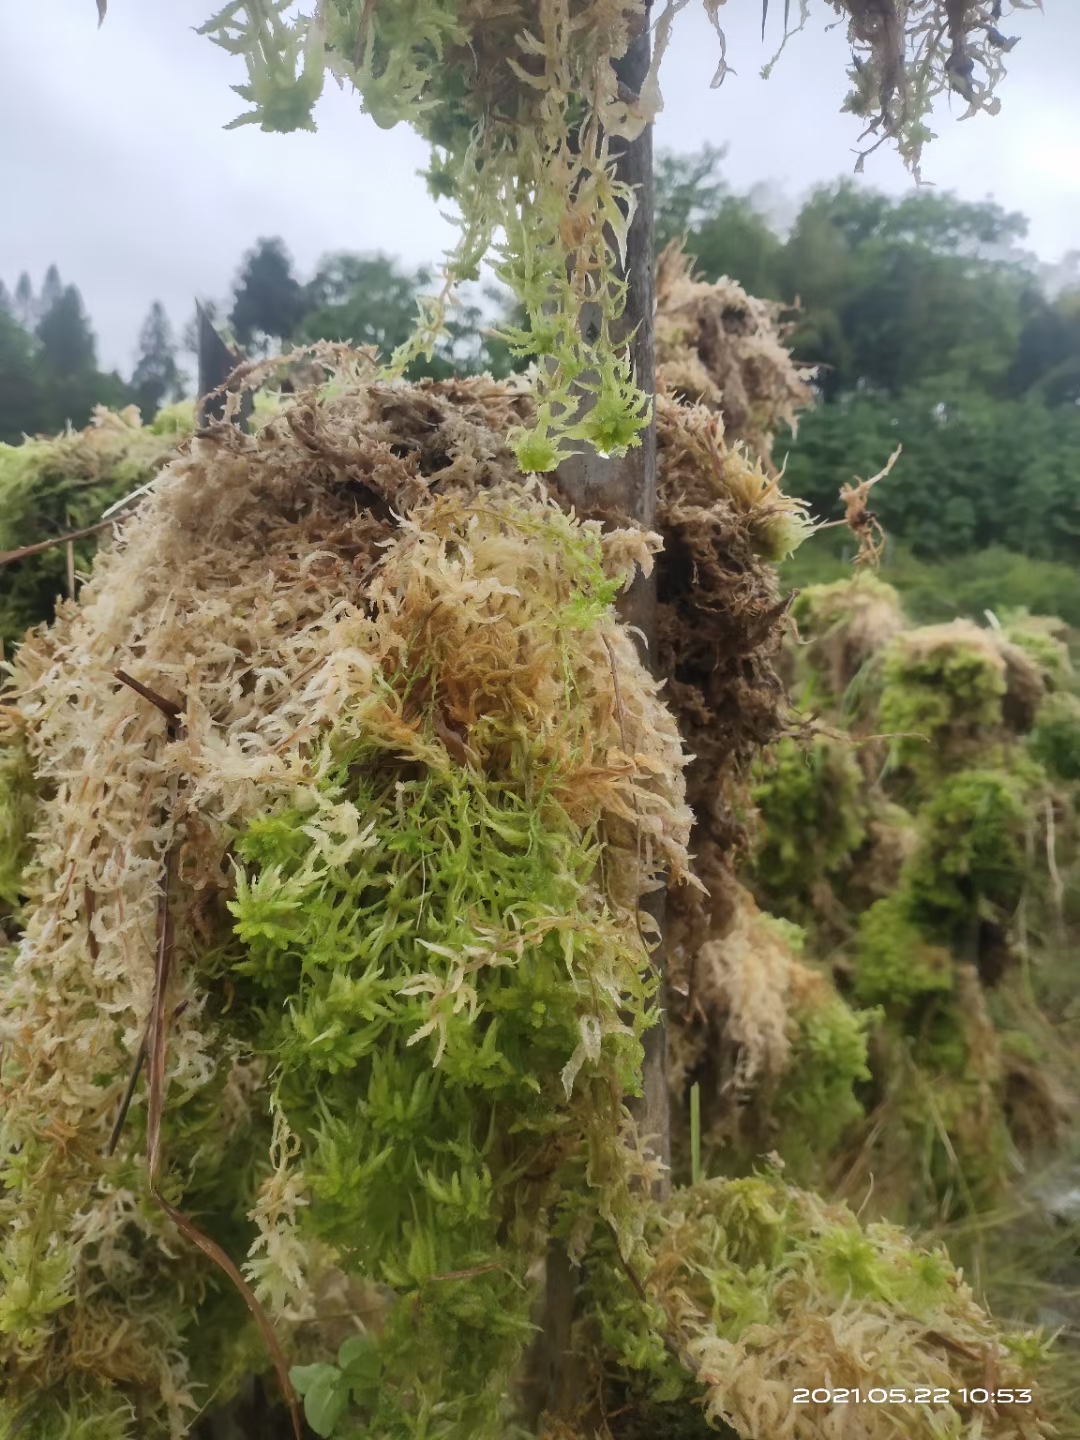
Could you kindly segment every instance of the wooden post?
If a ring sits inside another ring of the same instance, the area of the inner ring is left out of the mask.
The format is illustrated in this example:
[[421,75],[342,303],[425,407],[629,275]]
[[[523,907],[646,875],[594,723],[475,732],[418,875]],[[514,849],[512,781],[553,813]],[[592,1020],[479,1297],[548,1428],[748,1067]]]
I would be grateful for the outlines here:
[[[242,353],[232,350],[221,337],[205,308],[196,300],[198,348],[198,394],[197,421],[199,428],[205,427],[210,419],[223,419],[225,414],[226,398],[225,393],[215,394],[226,383],[233,371],[245,358]],[[237,421],[238,427],[245,430],[253,412],[253,395],[248,391],[243,395]]]
[[[621,334],[632,335],[631,350],[637,383],[649,396],[655,392],[655,362],[654,207],[652,129],[650,124],[636,141],[612,140],[618,178],[635,189],[639,203],[629,231],[626,253],[628,292]],[[617,460],[591,451],[564,462],[557,473],[561,489],[580,511],[597,511],[653,529],[657,512],[657,460],[654,406],[639,445]],[[663,1020],[645,1035],[644,1096],[631,1104],[642,1133],[655,1136],[650,1152],[666,1165],[670,1163],[670,1121],[666,1073],[666,1029]],[[655,665],[656,595],[655,576],[647,580],[639,574],[618,607],[622,618],[646,636],[647,648],[642,658],[653,669]],[[650,68],[650,31],[647,23],[616,68],[620,82],[636,97]],[[646,907],[661,924],[663,916],[663,891],[647,898]],[[659,1188],[662,1196],[669,1188],[666,1182]]]
[[[621,335],[630,335],[635,376],[639,387],[652,396],[655,390],[655,319],[652,125],[635,141],[611,141],[619,179],[636,189],[637,207],[629,232],[626,252],[628,291]],[[585,1378],[581,1357],[574,1351],[571,1334],[579,1275],[562,1245],[552,1242],[547,1256],[543,1328],[532,1357],[530,1381],[533,1393],[530,1418],[535,1425],[544,1411],[554,1416],[569,1417],[582,1396]],[[602,512],[614,520],[629,520],[651,529],[656,519],[656,435],[654,410],[638,446],[617,459],[590,452],[565,461],[558,471],[559,488],[581,513]],[[666,1030],[663,1019],[644,1036],[643,1097],[629,1102],[642,1134],[651,1137],[650,1153],[670,1165],[670,1119],[667,1080]],[[640,630],[648,642],[645,663],[655,664],[656,581],[638,575],[618,606],[623,619]],[[649,71],[651,39],[648,21],[616,69],[620,82],[636,97]],[[646,908],[662,924],[663,890],[647,898]],[[660,1198],[669,1191],[667,1178],[657,1187]]]

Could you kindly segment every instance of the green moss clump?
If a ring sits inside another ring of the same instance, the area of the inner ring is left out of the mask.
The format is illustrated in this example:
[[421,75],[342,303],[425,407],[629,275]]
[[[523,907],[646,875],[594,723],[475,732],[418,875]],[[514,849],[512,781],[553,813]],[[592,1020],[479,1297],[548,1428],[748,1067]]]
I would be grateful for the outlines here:
[[822,877],[836,882],[850,866],[853,856],[865,839],[866,810],[861,776],[850,746],[819,736],[807,747],[787,738],[779,742],[768,759],[758,761],[752,797],[760,818],[760,832],[753,862],[754,885],[771,909],[800,922],[812,912],[811,890]]
[[962,945],[969,940],[973,925],[986,905],[1005,916],[1011,915],[1022,894],[1027,868],[1024,834],[1029,808],[1030,778],[1022,773],[993,770],[966,770],[945,778],[922,812],[920,845],[905,871],[906,901],[910,917],[931,939]]
[[884,658],[878,720],[881,730],[893,736],[893,763],[907,769],[923,787],[956,766],[957,757],[973,746],[982,746],[1001,732],[1006,684],[1005,663],[983,631],[965,621],[905,633],[890,646]]
[[38,1440],[129,1440],[136,1417],[134,1409],[130,1404],[117,1401],[115,1393],[106,1393],[109,1387],[87,1384],[71,1387],[71,1393],[61,1398],[54,1395],[43,1395],[23,1404],[13,1404],[0,1397],[0,1433],[7,1440],[23,1435]]
[[772,1115],[777,1128],[775,1145],[793,1179],[800,1184],[819,1183],[844,1136],[866,1113],[856,1090],[872,1078],[868,1062],[868,1034],[882,1018],[881,1010],[853,1010],[828,982],[813,972],[806,972],[810,984],[799,986],[791,1007],[791,1058],[772,1104]]
[[[343,1262],[413,1296],[395,1307],[380,1345],[382,1382],[361,1407],[376,1433],[395,1433],[422,1393],[436,1395],[454,1434],[486,1434],[498,1415],[502,1390],[530,1332],[528,1270],[540,1217],[523,1203],[519,1183],[564,1127],[558,1118],[579,1069],[607,1053],[621,1089],[637,1086],[647,996],[626,922],[585,914],[581,904],[599,860],[598,841],[579,831],[541,783],[532,802],[467,770],[397,779],[392,755],[366,744],[343,752],[315,813],[299,808],[251,824],[237,844],[246,868],[231,906],[245,953],[232,972],[244,978],[258,1028],[253,1044],[277,1067],[278,1095],[305,1152],[304,1173],[312,1194],[308,1232],[333,1246]],[[612,1011],[604,1023],[588,1014],[596,991],[638,995],[639,1019],[631,1030]],[[471,1279],[430,1282],[480,1268]]]
[[858,931],[854,986],[855,995],[862,1004],[884,1006],[889,1013],[904,1015],[925,997],[950,992],[953,986],[953,961],[948,949],[928,942],[911,915],[909,894],[901,892],[876,902],[862,917]]
[[1012,644],[1023,650],[1039,667],[1048,686],[1052,689],[1058,689],[1067,683],[1073,672],[1067,643],[1060,637],[1066,628],[1061,621],[1049,616],[1032,616],[1024,610],[1016,610],[1003,615],[1005,637]]
[[854,683],[867,664],[901,631],[905,623],[896,589],[867,572],[833,583],[810,586],[796,595],[792,611],[803,646],[799,653],[802,676],[801,703],[809,708],[823,701],[832,705],[854,702]]
[[[160,428],[142,426],[134,406],[117,414],[99,407],[91,424],[83,431],[65,433],[51,439],[28,439],[18,446],[0,445],[0,551],[12,550],[97,524],[106,508],[154,477],[183,433],[182,405],[162,413]],[[21,640],[29,627],[52,618],[57,598],[67,592],[67,557],[63,544],[0,569],[0,652]],[[88,569],[100,536],[88,536],[73,543],[77,570]]]
[[1067,782],[1080,781],[1080,700],[1073,694],[1061,692],[1048,697],[1039,710],[1029,746],[1032,755],[1056,779]]
[[196,407],[193,401],[179,401],[161,408],[147,427],[150,433],[157,436],[172,436],[179,439],[192,434],[196,423]]

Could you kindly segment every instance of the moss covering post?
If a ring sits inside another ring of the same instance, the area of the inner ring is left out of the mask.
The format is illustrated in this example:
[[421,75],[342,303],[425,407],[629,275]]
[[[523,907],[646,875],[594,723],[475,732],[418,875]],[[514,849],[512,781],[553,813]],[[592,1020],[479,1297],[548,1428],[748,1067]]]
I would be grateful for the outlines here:
[[[651,397],[655,390],[655,311],[652,128],[650,123],[634,141],[616,140],[612,145],[618,179],[634,191],[638,203],[627,235],[625,276],[628,292],[619,338],[629,340],[634,373],[640,388]],[[640,432],[640,445],[617,457],[589,449],[563,462],[558,472],[559,486],[582,514],[600,512],[617,523],[634,522],[649,530],[656,524],[656,430],[654,401],[650,407],[648,426]],[[650,1149],[666,1165],[670,1158],[670,1127],[667,1095],[665,1029],[661,1021],[645,1037],[644,1095],[633,1108],[643,1134],[656,1137]],[[623,619],[642,633],[648,653],[643,657],[654,670],[656,575],[646,577],[639,571],[619,607]],[[638,96],[650,68],[650,33],[648,12],[640,32],[625,56],[614,64],[621,89]],[[662,891],[646,902],[658,922],[661,918]]]
[[[655,390],[655,318],[652,124],[635,140],[613,142],[617,178],[634,191],[638,204],[628,231],[625,255],[626,302],[619,339],[629,338],[634,373],[639,387],[651,397]],[[638,446],[615,458],[591,448],[564,461],[557,472],[560,488],[581,513],[601,513],[620,524],[631,520],[650,530],[656,523],[656,430],[654,401]],[[558,1416],[570,1414],[584,1386],[584,1368],[573,1352],[571,1332],[579,1274],[560,1242],[554,1241],[548,1253],[544,1326],[534,1357],[535,1404]],[[644,1035],[643,1094],[629,1105],[653,1154],[669,1167],[671,1147],[665,1022],[663,1018]],[[646,663],[655,668],[656,575],[646,577],[639,571],[619,606],[623,618],[640,632],[647,648]],[[649,14],[626,55],[615,66],[621,88],[637,97],[650,70]],[[662,921],[663,891],[658,891],[643,902],[659,925]],[[657,1199],[666,1198],[671,1185],[667,1176],[657,1184]]]

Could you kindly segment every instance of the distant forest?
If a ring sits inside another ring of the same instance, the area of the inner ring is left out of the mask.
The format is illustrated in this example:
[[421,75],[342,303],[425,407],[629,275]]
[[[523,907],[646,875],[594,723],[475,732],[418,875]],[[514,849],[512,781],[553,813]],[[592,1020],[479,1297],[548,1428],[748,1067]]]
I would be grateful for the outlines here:
[[[682,235],[704,278],[730,275],[750,292],[792,305],[790,342],[799,361],[818,366],[819,405],[802,419],[787,459],[786,487],[806,498],[819,518],[835,517],[841,483],[877,472],[899,442],[905,456],[874,504],[910,565],[951,563],[962,556],[1003,547],[1011,556],[1049,562],[1058,588],[1080,552],[1080,254],[1050,277],[1021,247],[1028,222],[990,202],[972,203],[927,189],[897,200],[846,181],[820,188],[808,198],[783,234],[748,196],[732,192],[722,177],[722,152],[709,148],[695,156],[661,156],[657,172],[657,227],[660,244]],[[38,293],[26,274],[0,293],[0,442],[86,423],[93,404],[138,405],[145,419],[186,391],[175,334],[161,305],[153,304],[141,331],[138,362],[130,378],[98,370],[94,333],[78,290],[50,268]],[[241,260],[232,294],[216,310],[238,341],[254,353],[325,337],[391,349],[410,332],[417,299],[433,278],[382,255],[334,253],[306,281],[297,276],[283,240],[262,238]],[[491,337],[476,339],[481,315],[466,309],[427,369],[432,374],[509,369],[507,350]],[[1077,592],[1074,623],[1080,624],[1080,583],[1070,582]],[[997,577],[1008,564],[1000,558],[988,565]]]

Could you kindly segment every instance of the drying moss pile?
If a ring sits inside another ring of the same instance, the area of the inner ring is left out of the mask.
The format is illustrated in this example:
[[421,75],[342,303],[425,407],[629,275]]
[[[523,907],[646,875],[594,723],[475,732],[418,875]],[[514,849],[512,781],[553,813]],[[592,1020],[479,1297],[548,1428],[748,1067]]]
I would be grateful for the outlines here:
[[[3,1425],[47,1439],[183,1435],[197,1410],[222,1402],[267,1355],[233,1283],[191,1248],[200,1233],[240,1266],[273,1325],[318,1434],[498,1438],[513,1433],[512,1384],[531,1332],[536,1266],[553,1226],[582,1261],[611,1245],[659,1297],[667,1233],[641,1197],[653,1171],[624,1102],[641,1087],[642,1035],[657,1011],[645,894],[662,885],[683,921],[682,962],[694,959],[688,919],[716,939],[692,863],[683,738],[612,605],[636,567],[650,568],[660,539],[575,518],[556,494],[522,478],[506,437],[533,414],[528,390],[487,380],[388,386],[338,351],[336,374],[249,437],[222,423],[188,441],[99,559],[82,595],[20,648],[7,701],[12,776],[36,845],[16,884],[23,936],[4,956],[0,1114]],[[746,953],[713,948],[711,982],[723,990],[739,1080],[802,1063],[808,1089],[789,1117],[812,1151],[818,1106],[840,1107],[866,1052],[862,1028],[823,978],[792,957],[792,933],[754,912],[743,894]],[[755,463],[723,446],[717,416],[664,401],[665,520],[676,534],[691,501],[721,544],[740,547],[760,646],[778,623],[766,562],[798,514]],[[717,1353],[731,1326],[697,1302],[679,1321],[690,1393],[722,1411]],[[721,907],[737,896],[718,837],[754,746],[752,727],[713,774],[709,851]],[[974,1322],[960,1291],[935,1301],[942,1364]],[[794,1295],[776,1310],[809,1365],[817,1310]],[[664,642],[675,667],[706,616],[720,608],[707,591]],[[114,1128],[145,1036],[148,1071],[118,1132]],[[612,1299],[597,1291],[581,1322],[603,1338]],[[748,1440],[757,1422],[733,1391],[729,1413]],[[768,935],[777,948],[765,985],[753,959]],[[643,1381],[664,1403],[674,1392],[667,1374]],[[611,1332],[612,1362],[626,1363],[626,1339]],[[773,986],[787,1009],[770,1031]]]
[[896,1217],[923,1222],[985,1211],[1000,1203],[1027,1163],[1052,1149],[1062,1130],[1069,1067],[1061,1065],[1063,1040],[1037,1010],[1041,970],[1053,967],[1066,930],[1065,895],[1076,846],[1070,757],[1077,709],[1067,651],[1054,624],[1022,615],[984,629],[967,620],[919,629],[908,627],[893,591],[871,576],[809,589],[794,602],[801,644],[790,653],[797,696],[822,719],[811,743],[783,742],[759,768],[754,794],[760,835],[749,878],[759,899],[809,931],[808,954],[827,966],[852,1005],[878,1009],[869,1052],[872,1080],[857,1090],[865,1117],[834,1150],[834,1178],[845,1194],[862,1194],[874,1176],[875,1204]]
[[[394,1311],[382,1364],[415,1366],[378,1392],[397,1414],[441,1407],[443,1434],[486,1434],[528,1326],[526,1271],[538,1248],[550,1186],[575,1162],[593,1175],[602,1212],[628,1233],[630,1173],[618,1096],[634,1087],[653,982],[636,903],[661,868],[678,884],[691,820],[682,795],[680,739],[610,605],[635,564],[651,564],[649,537],[578,525],[542,495],[506,485],[515,468],[502,440],[521,397],[479,381],[448,393],[355,388],[335,401],[315,397],[255,439],[222,427],[172,465],[75,605],[20,651],[15,692],[42,787],[41,844],[26,876],[26,930],[4,997],[5,1308],[8,1415],[38,1415],[64,1391],[74,1412],[123,1386],[142,1417],[180,1428],[189,1379],[182,1334],[201,1328],[206,1283],[146,1194],[144,1109],[137,1104],[114,1157],[103,1146],[152,1004],[163,858],[172,871],[173,967],[163,1194],[221,1236],[256,1214],[251,1273],[268,1304],[302,1308],[326,1255],[413,1295]],[[117,668],[184,709],[182,730],[115,678]],[[274,1140],[280,1167],[236,1163],[244,1145]],[[303,1155],[303,1209],[285,1160],[294,1138]],[[425,450],[395,454],[411,434],[424,435]],[[417,1350],[413,1328],[423,1316],[431,1335]],[[460,1270],[472,1280],[427,1285]]]
[[[708,1434],[697,1416],[723,1422],[739,1434],[797,1440],[825,1434],[844,1440],[876,1440],[899,1435],[1034,1437],[1045,1432],[1030,1380],[1044,1354],[1032,1336],[997,1332],[944,1252],[917,1250],[903,1232],[887,1224],[861,1225],[850,1211],[788,1185],[777,1171],[735,1180],[710,1180],[675,1192],[667,1203],[651,1206],[646,1231],[651,1267],[643,1270],[649,1305],[644,1306],[610,1246],[597,1249],[586,1268],[596,1359],[615,1365],[622,1397],[650,1395],[657,1404],[653,1434]],[[985,1394],[1012,1390],[1021,1403],[979,1404]],[[847,1403],[825,1398],[836,1389],[848,1391]],[[623,1434],[616,1418],[607,1433]]]

